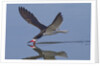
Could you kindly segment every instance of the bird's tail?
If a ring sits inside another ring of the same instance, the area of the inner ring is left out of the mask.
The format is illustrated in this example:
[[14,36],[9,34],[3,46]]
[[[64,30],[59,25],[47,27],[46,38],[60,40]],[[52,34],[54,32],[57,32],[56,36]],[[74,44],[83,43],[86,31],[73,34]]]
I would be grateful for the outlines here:
[[66,57],[67,58],[68,57],[66,53],[63,51],[59,52],[56,53],[57,56]]
[[57,33],[67,33],[69,31],[65,30],[61,30],[57,31]]

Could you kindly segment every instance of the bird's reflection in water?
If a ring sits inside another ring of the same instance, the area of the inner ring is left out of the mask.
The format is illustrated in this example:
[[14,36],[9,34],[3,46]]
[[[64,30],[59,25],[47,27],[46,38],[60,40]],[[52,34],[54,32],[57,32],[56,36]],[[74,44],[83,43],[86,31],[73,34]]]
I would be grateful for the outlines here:
[[25,58],[22,59],[36,59],[40,58],[47,59],[57,59],[54,57],[59,56],[67,58],[67,54],[63,51],[57,52],[53,51],[43,50],[37,47],[33,47],[33,51],[34,50],[40,55],[36,56],[33,56]]

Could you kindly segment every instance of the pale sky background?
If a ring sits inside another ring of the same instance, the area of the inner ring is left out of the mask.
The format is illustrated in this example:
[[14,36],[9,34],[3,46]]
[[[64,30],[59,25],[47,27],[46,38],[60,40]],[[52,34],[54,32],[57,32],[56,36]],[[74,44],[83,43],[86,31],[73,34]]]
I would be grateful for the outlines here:
[[[8,59],[19,59],[31,56],[35,56],[38,55],[37,52],[33,51],[32,48],[31,48],[27,46],[27,42],[33,38],[33,37],[39,33],[39,29],[32,25],[27,23],[20,15],[18,9],[20,6],[24,7],[32,13],[34,13],[34,14],[41,23],[47,26],[50,25],[58,13],[61,12],[63,17],[63,22],[60,27],[60,29],[64,30],[68,30],[69,32],[65,34],[58,34],[50,36],[46,36],[39,39],[37,42],[46,42],[51,41],[49,42],[56,41],[62,41],[60,42],[67,41],[90,41],[90,33],[91,15],[91,4],[89,3],[71,3],[69,4],[8,4],[7,7],[7,22],[6,27],[7,25],[6,36],[6,53],[5,58]],[[68,54],[68,58],[67,59],[62,57],[57,57],[57,59],[75,60],[89,60],[90,58],[90,44],[89,42],[85,42],[83,43],[70,43],[52,44],[37,44],[37,46],[43,50],[60,51],[64,51]]]

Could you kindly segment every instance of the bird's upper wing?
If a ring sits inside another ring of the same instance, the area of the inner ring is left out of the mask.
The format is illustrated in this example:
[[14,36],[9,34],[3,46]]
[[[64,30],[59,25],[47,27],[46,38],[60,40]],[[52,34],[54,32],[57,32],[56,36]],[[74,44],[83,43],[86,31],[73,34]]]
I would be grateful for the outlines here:
[[39,22],[35,16],[23,7],[19,7],[19,11],[22,17],[29,23],[37,27],[41,30],[45,29],[47,27],[45,26]]
[[46,31],[46,32],[55,31],[58,27],[59,29],[59,27],[61,24],[63,20],[63,18],[61,14],[62,13],[58,13],[58,14],[52,23],[52,24],[49,25]]

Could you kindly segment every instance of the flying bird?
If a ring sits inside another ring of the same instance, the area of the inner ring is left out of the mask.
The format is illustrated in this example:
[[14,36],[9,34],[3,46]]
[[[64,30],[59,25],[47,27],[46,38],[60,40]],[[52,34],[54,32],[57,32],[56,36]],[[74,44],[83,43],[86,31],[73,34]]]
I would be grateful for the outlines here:
[[42,37],[43,36],[47,35],[51,35],[59,33],[65,33],[68,31],[64,30],[58,30],[59,27],[63,21],[63,16],[62,18],[61,12],[59,12],[53,21],[49,26],[46,26],[40,23],[36,17],[33,15],[35,14],[33,14],[29,11],[23,7],[19,7],[19,12],[20,14],[28,23],[33,25],[40,29],[40,33],[34,37],[30,42],[29,40],[29,44],[31,42],[33,42],[34,47],[35,46],[36,40]]

